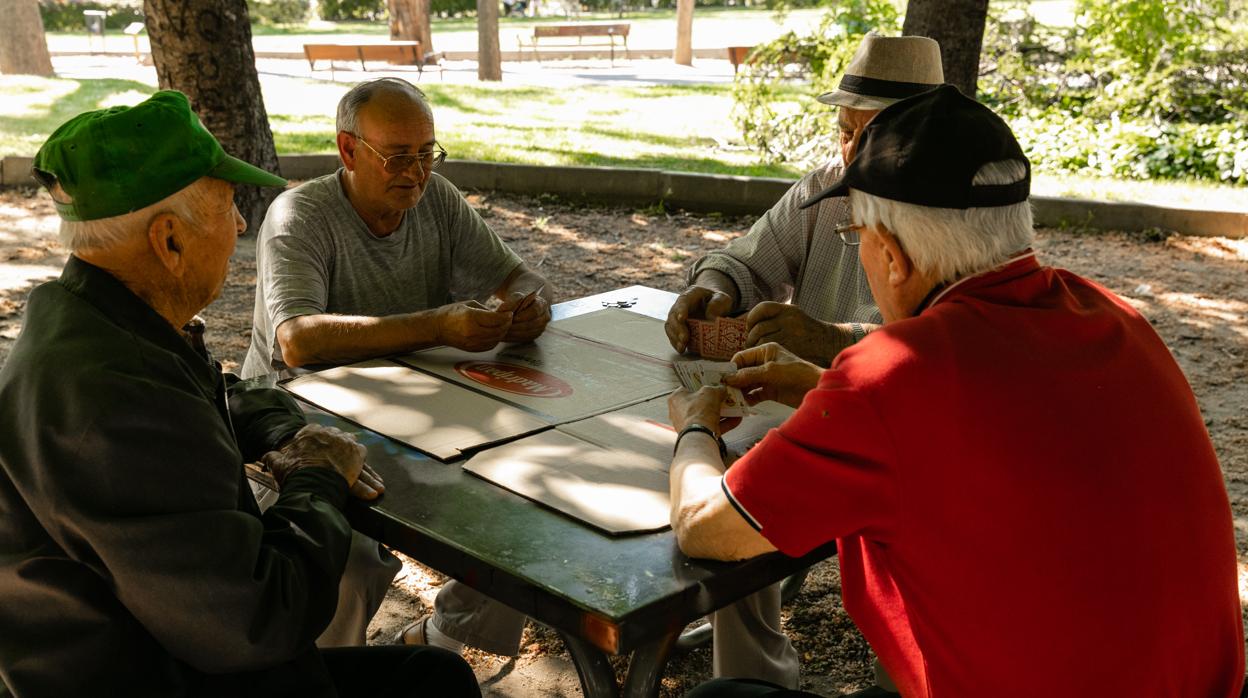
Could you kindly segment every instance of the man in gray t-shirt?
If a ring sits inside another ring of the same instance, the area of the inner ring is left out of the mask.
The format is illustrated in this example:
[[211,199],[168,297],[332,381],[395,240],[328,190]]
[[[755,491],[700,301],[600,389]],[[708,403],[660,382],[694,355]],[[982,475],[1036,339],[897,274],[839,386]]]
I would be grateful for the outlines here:
[[[284,193],[273,203],[262,225],[257,245],[257,286],[253,339],[242,373],[247,377],[287,366],[345,363],[443,344],[477,352],[503,341],[529,341],[540,334],[548,321],[553,289],[546,280],[526,267],[467,203],[455,187],[431,170],[446,156],[435,140],[432,113],[422,94],[404,81],[389,78],[361,84],[349,92],[339,105],[337,140],[344,168]],[[518,312],[512,312],[520,298],[535,290],[539,296]],[[480,304],[493,295],[505,301],[493,311]]]
[[[242,371],[245,377],[309,363],[341,363],[433,345],[457,343],[450,337],[440,342],[434,329],[405,332],[406,326],[433,323],[441,316],[461,311],[490,317],[475,304],[505,290],[523,265],[519,257],[507,247],[446,179],[432,172],[417,204],[406,211],[396,230],[384,236],[375,235],[352,204],[343,183],[350,173],[344,168],[282,194],[270,208],[261,227],[257,245],[257,281],[253,339]],[[490,347],[507,336],[500,331],[458,341],[460,348],[479,350]],[[327,333],[346,332],[353,338],[349,347],[329,347],[320,335],[322,328]],[[295,322],[286,332],[282,328],[289,320]]]
[[[257,287],[252,342],[242,371],[245,377],[308,364],[342,364],[444,344],[471,351],[486,351],[501,342],[528,342],[541,334],[549,321],[554,288],[507,247],[447,180],[431,171],[447,154],[436,142],[432,112],[422,92],[404,80],[385,78],[356,85],[340,100],[337,115],[337,143],[343,168],[280,195],[268,211],[257,241]],[[511,654],[517,648],[526,617],[452,581],[441,590],[433,623],[423,619],[402,636],[405,641],[461,649],[460,639],[496,653]],[[318,645],[363,644],[365,630],[398,568],[398,562],[375,542],[356,533],[341,587],[338,612]],[[503,302],[492,310],[482,304],[492,296]]]

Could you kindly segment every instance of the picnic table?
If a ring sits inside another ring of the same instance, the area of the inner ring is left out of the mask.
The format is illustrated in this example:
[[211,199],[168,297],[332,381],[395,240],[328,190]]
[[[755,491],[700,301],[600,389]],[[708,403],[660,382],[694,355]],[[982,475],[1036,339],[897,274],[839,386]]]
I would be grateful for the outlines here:
[[[668,656],[686,625],[836,553],[832,543],[799,560],[775,553],[736,563],[691,559],[679,551],[672,530],[614,537],[464,471],[460,462],[443,462],[307,404],[309,421],[335,426],[355,434],[368,451],[368,462],[386,481],[386,495],[371,505],[355,499],[347,512],[356,529],[500,601],[558,632],[573,658],[585,697],[598,698],[622,695],[607,655],[632,655],[622,694],[630,697],[655,696]],[[663,320],[676,294],[639,285],[555,305],[553,319],[562,319],[614,305]],[[276,374],[253,381],[273,384]]]
[[[535,26],[532,37],[526,42],[523,36],[517,38],[521,56],[527,47],[538,62],[542,59],[538,51],[539,46],[601,46],[609,46],[611,63],[613,64],[617,41],[624,49],[626,58],[629,58],[627,41],[631,25],[627,23],[574,23],[570,24],[543,24]],[[590,43],[586,43],[586,39],[590,39]],[[575,44],[571,43],[574,38]]]

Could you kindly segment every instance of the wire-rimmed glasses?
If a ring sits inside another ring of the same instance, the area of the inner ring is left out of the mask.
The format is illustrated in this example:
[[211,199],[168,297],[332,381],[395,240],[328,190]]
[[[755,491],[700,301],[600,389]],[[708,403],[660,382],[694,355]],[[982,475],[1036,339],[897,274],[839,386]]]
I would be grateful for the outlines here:
[[446,150],[435,141],[432,148],[414,153],[403,153],[391,155],[386,155],[378,150],[359,135],[352,133],[351,135],[370,149],[382,160],[383,169],[390,174],[397,174],[408,170],[415,164],[419,165],[422,175],[432,171],[445,160],[448,154]]
[[859,231],[865,226],[851,223],[847,223],[836,227],[834,230],[840,237],[843,243],[847,246],[858,246],[860,243],[860,236]]

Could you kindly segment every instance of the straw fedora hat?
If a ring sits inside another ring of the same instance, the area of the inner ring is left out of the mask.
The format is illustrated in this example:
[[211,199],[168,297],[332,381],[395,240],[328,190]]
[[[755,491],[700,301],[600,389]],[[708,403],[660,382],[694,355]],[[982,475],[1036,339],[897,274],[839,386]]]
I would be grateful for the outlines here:
[[866,35],[846,69],[836,90],[818,95],[818,101],[826,104],[865,110],[880,110],[900,100],[929,90],[945,82],[938,42],[930,38],[917,36],[885,37],[871,33]]

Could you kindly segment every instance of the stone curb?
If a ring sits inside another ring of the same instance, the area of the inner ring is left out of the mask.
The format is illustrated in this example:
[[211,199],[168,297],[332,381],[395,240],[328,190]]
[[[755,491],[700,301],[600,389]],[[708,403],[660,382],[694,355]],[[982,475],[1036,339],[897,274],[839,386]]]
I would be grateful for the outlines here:
[[[772,206],[794,183],[788,179],[681,173],[648,169],[544,166],[452,160],[438,170],[459,188],[529,194],[552,194],[569,199],[645,206],[660,203],[685,210],[740,215],[760,215]],[[1095,201],[1033,196],[1032,201],[1037,225],[1048,227],[1077,227],[1129,231],[1157,229],[1193,235],[1248,238],[1248,213],[1170,208],[1144,204]],[[285,155],[279,157],[282,174],[291,179],[307,179],[334,171],[338,166],[338,156],[331,154]],[[0,186],[35,186],[29,174],[33,158],[7,155],[0,163]]]

